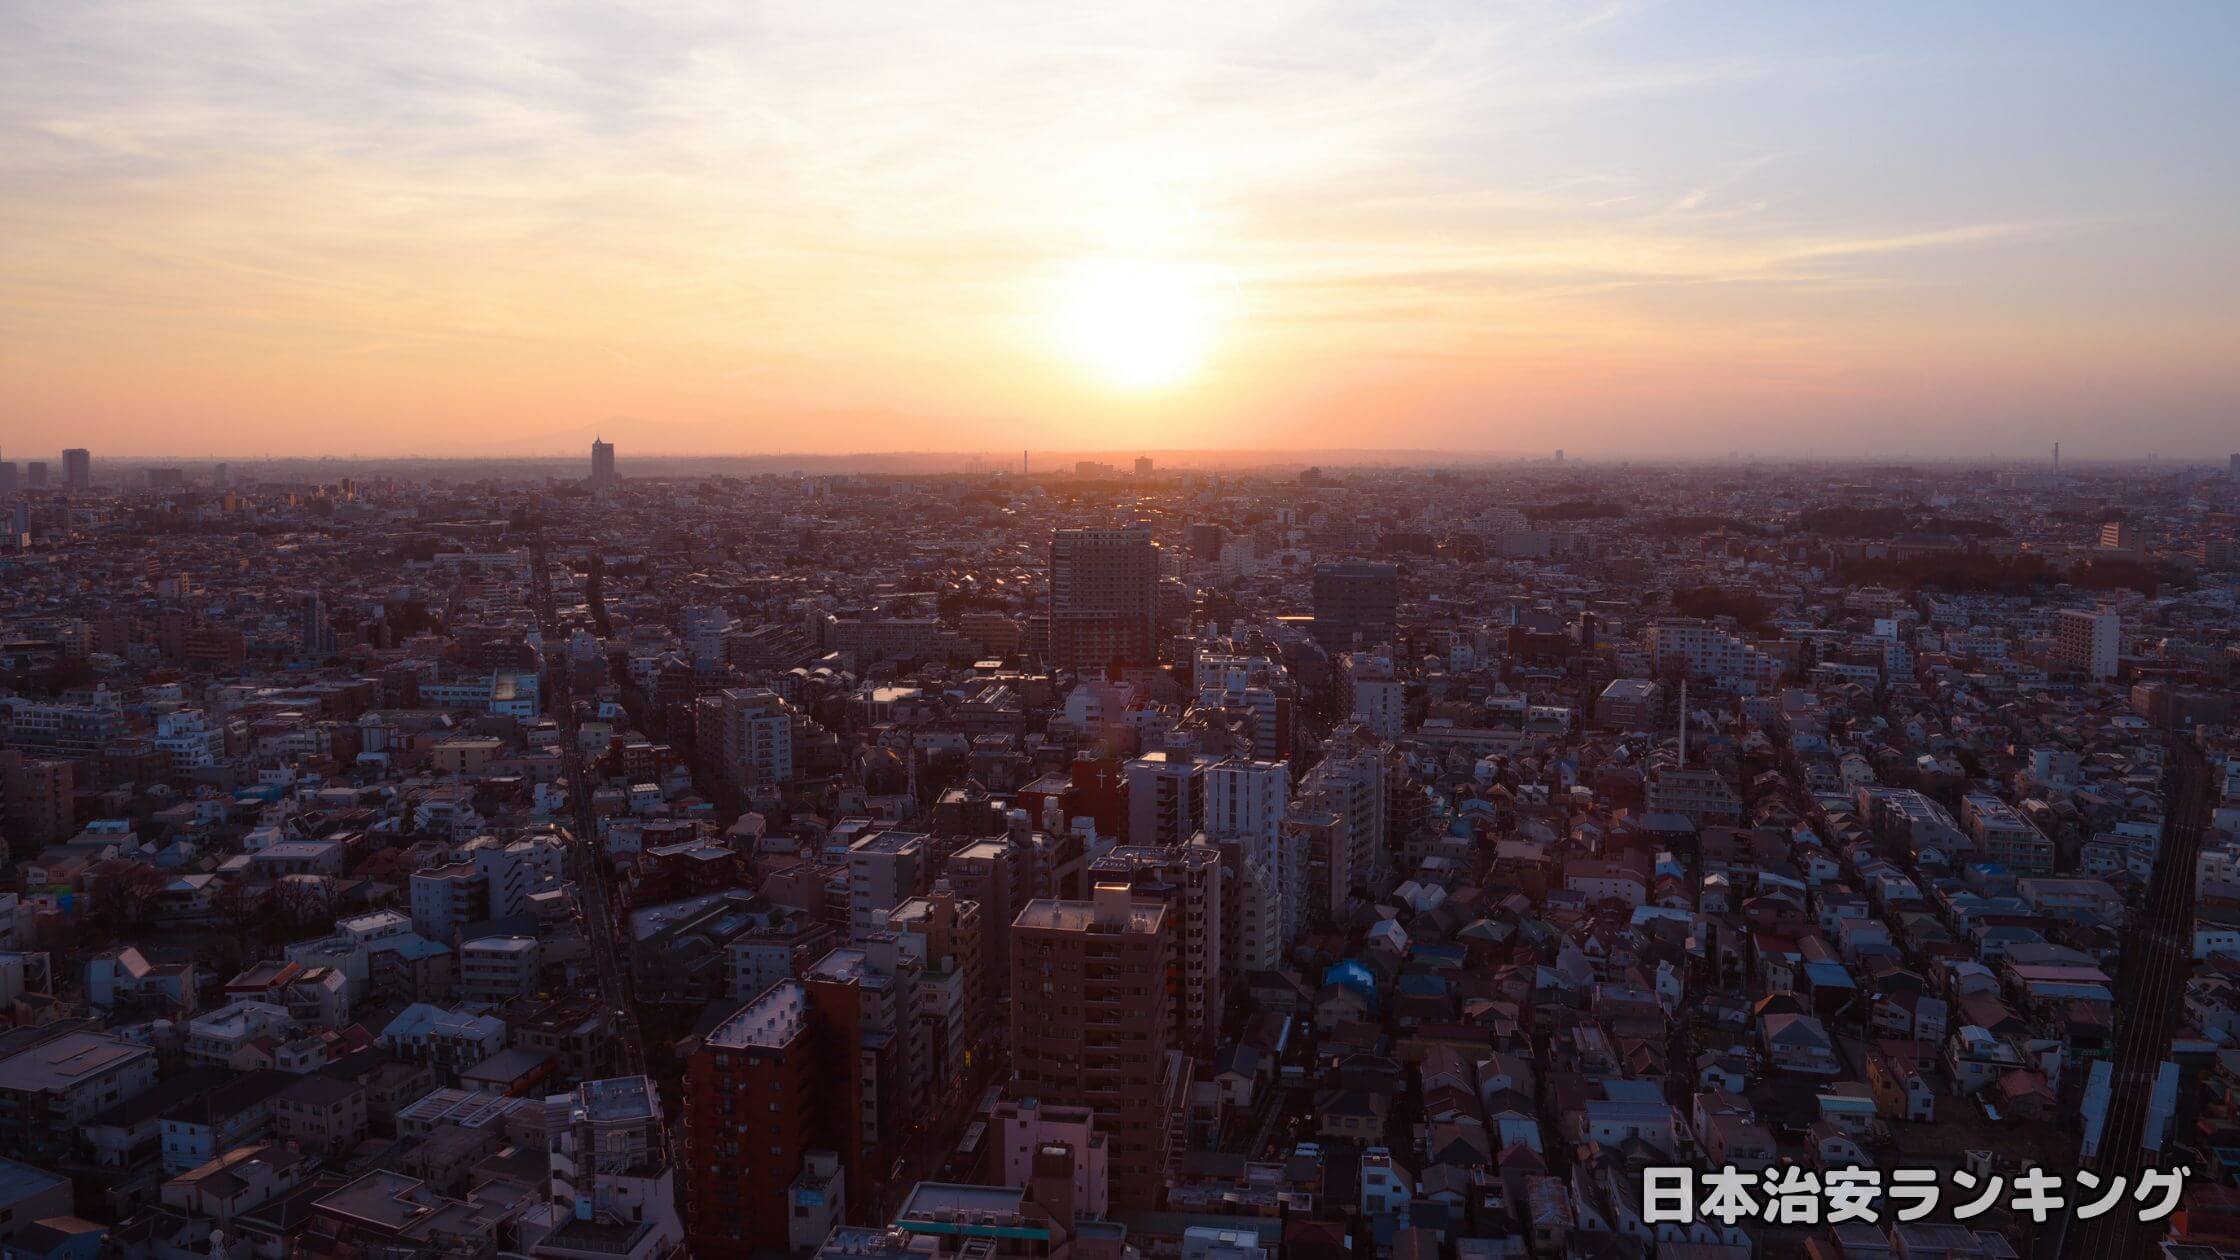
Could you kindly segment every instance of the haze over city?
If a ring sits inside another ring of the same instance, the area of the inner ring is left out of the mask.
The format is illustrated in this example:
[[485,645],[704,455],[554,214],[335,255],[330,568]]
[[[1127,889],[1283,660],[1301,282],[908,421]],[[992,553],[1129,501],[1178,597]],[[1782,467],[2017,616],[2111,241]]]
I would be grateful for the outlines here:
[[961,5],[448,6],[128,4],[0,7],[0,452],[132,455],[576,456],[598,435],[636,454],[1352,449],[1627,458],[1743,454],[2035,458],[2061,440],[2074,458],[2223,458],[2234,430],[2238,213],[2233,6],[1477,4]]
[[0,1260],[2240,1260],[2240,96],[2240,4],[1508,2],[887,3],[0,0]]

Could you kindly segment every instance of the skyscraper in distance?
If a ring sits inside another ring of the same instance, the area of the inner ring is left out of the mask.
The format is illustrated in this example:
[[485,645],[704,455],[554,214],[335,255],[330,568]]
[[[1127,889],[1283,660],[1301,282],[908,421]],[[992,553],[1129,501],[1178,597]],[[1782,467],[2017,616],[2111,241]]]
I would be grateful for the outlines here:
[[1137,524],[1114,529],[1059,529],[1053,535],[1050,566],[1050,628],[1052,664],[1078,670],[1098,670],[1117,660],[1148,663],[1154,658],[1158,574],[1157,551],[1148,525]]
[[613,488],[618,482],[614,445],[595,438],[591,451],[591,474],[588,483],[595,489]]
[[48,481],[48,465],[43,461],[29,461],[25,467],[25,486],[29,489],[46,489]]
[[81,492],[91,488],[90,452],[83,448],[72,448],[62,451],[64,483],[65,489],[72,492]]

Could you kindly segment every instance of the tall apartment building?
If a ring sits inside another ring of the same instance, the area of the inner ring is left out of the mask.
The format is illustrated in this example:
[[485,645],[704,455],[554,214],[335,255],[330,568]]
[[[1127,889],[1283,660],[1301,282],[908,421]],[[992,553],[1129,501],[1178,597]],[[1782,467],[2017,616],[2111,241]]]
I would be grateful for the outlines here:
[[2053,657],[2057,663],[2084,672],[2095,681],[2113,678],[2118,671],[2121,643],[2120,615],[2112,609],[2101,608],[2093,610],[2065,609],[2057,612],[2053,627]]
[[1287,762],[1230,759],[1207,768],[1203,833],[1228,857],[1234,876],[1225,883],[1224,975],[1229,985],[1240,985],[1248,972],[1279,965],[1282,954],[1304,925],[1307,895],[1306,869],[1296,854],[1283,843],[1284,820],[1290,803],[1290,768]]
[[700,753],[726,781],[741,789],[781,784],[795,777],[793,707],[774,691],[759,689],[727,689],[695,699],[695,729]]
[[1649,627],[1647,639],[1648,652],[1659,670],[1675,670],[1690,678],[1711,679],[1730,687],[1770,683],[1779,679],[1782,669],[1781,659],[1723,628],[1696,620],[1675,619],[1656,622]]
[[983,1008],[993,1022],[996,1009],[1008,992],[1010,968],[1010,927],[1016,908],[1032,898],[1026,890],[1027,855],[1006,837],[969,843],[949,854],[942,862],[942,880],[962,899],[978,904],[982,941]]
[[830,951],[811,966],[800,978],[814,1012],[823,1064],[817,1083],[830,1102],[831,1147],[841,1155],[850,1201],[875,1216],[881,1215],[880,1184],[912,1125],[927,1115],[934,1096],[932,1030],[918,1018],[923,961],[907,952],[899,935],[883,931],[857,944]]
[[1024,907],[1013,925],[1012,1026],[1014,1097],[1094,1110],[1099,1129],[1111,1134],[1112,1199],[1116,1208],[1155,1208],[1167,1179],[1171,1149],[1170,1119],[1180,1110],[1187,1087],[1187,1056],[1173,1052],[1171,1007],[1179,987],[1175,929],[1170,908],[1162,902],[1137,899],[1126,884],[1104,883],[1088,901],[1037,900]]
[[491,919],[488,878],[471,864],[461,861],[410,873],[408,880],[408,902],[414,931],[440,944],[451,945],[467,925]]
[[888,916],[893,910],[931,886],[931,857],[927,836],[915,832],[881,831],[860,838],[848,851],[850,928],[851,939],[858,942],[888,929]]
[[1346,873],[1351,891],[1380,893],[1392,876],[1387,782],[1389,749],[1358,721],[1342,723],[1333,733],[1322,759],[1300,785],[1300,800],[1310,810],[1333,812],[1342,819],[1346,843]]
[[1350,561],[1317,563],[1312,578],[1313,636],[1320,645],[1334,651],[1358,646],[1372,647],[1395,638],[1397,628],[1398,566],[1379,562]]
[[1227,871],[1221,852],[1201,837],[1196,843],[1177,847],[1117,846],[1090,866],[1095,883],[1128,884],[1137,900],[1155,900],[1167,904],[1174,929],[1179,993],[1174,1005],[1175,1035],[1172,1043],[1210,1061],[1219,1040],[1230,976],[1225,918]]
[[594,489],[609,489],[618,484],[614,445],[606,442],[600,438],[595,438],[591,448],[591,472],[588,485]]
[[1298,686],[1280,659],[1261,654],[1214,650],[1210,647],[1197,653],[1192,672],[1199,706],[1235,709],[1249,715],[1252,726],[1252,756],[1267,760],[1285,759],[1293,753],[1293,727],[1296,720]]
[[83,448],[72,448],[62,451],[62,464],[65,489],[76,494],[90,489],[91,483],[90,452]]
[[948,1107],[958,1100],[966,1083],[968,1060],[979,1057],[989,1038],[993,1007],[986,999],[985,934],[980,907],[943,883],[924,896],[908,899],[887,916],[889,928],[902,943],[903,950],[920,962],[915,1018],[925,1027],[934,1107]]
[[633,1076],[584,1081],[572,1092],[547,1098],[547,1144],[552,1202],[569,1212],[572,1220],[600,1227],[582,1232],[599,1234],[634,1255],[640,1247],[661,1255],[685,1241],[666,1142],[659,1093],[649,1077]]
[[1396,741],[1405,735],[1405,684],[1399,679],[1390,656],[1357,651],[1343,654],[1338,661],[1337,678],[1340,700],[1347,714],[1382,739]]
[[37,757],[21,749],[0,749],[0,835],[5,835],[10,852],[0,852],[0,860],[28,858],[49,845],[60,843],[75,834],[75,763],[65,759]]
[[1050,657],[1053,667],[1085,671],[1102,670],[1117,659],[1146,664],[1155,659],[1158,572],[1157,551],[1148,526],[1139,524],[1115,529],[1061,529],[1054,532],[1050,556]]
[[321,656],[332,653],[336,647],[336,638],[323,597],[316,590],[303,593],[298,602],[298,640],[307,655]]
[[818,1084],[831,1073],[812,1028],[812,1011],[806,986],[790,980],[772,987],[712,1030],[685,1063],[683,1086],[686,1215],[694,1238],[694,1255],[729,1260],[788,1250],[789,1190],[836,1099]]
[[1293,803],[1284,820],[1282,846],[1301,870],[1305,888],[1302,923],[1309,927],[1329,927],[1342,921],[1354,883],[1351,868],[1351,844],[1345,817],[1329,807],[1304,798]]
[[1207,760],[1187,752],[1152,751],[1126,763],[1128,802],[1126,842],[1137,845],[1185,845],[1202,828]]

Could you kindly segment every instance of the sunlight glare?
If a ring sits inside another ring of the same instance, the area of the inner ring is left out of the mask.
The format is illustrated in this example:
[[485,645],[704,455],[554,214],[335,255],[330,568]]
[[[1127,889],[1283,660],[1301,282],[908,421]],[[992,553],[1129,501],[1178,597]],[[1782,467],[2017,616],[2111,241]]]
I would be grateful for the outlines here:
[[1062,351],[1078,366],[1110,387],[1128,390],[1169,389],[1195,377],[1204,367],[1223,316],[1227,287],[1208,269],[1170,262],[1106,259],[1083,261],[1070,268],[1062,282],[1058,328]]

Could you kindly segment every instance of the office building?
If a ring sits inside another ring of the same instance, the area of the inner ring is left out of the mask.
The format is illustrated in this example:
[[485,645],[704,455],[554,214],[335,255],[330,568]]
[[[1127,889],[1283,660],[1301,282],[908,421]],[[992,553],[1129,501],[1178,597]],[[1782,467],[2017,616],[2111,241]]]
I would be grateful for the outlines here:
[[2097,681],[2113,678],[2118,671],[2121,643],[2120,618],[2115,610],[2102,608],[2094,610],[2065,609],[2057,612],[2053,627],[2053,659],[2058,664],[2080,672]]
[[1170,993],[1179,986],[1173,917],[1164,902],[1136,898],[1125,883],[1100,883],[1089,901],[1036,900],[1023,908],[1013,925],[1012,1034],[1015,1097],[1094,1110],[1098,1128],[1110,1134],[1112,1199],[1116,1209],[1156,1208],[1167,1181],[1172,1121],[1187,1090],[1187,1056],[1173,1053]]
[[1650,679],[1623,678],[1611,680],[1597,699],[1596,718],[1599,726],[1619,730],[1658,730],[1663,722],[1663,690],[1660,684]]
[[25,488],[35,490],[44,490],[48,484],[48,465],[43,461],[30,461],[25,466]]
[[1114,529],[1059,529],[1053,535],[1050,563],[1050,663],[1061,669],[1100,671],[1117,661],[1147,664],[1154,661],[1158,574],[1157,550],[1148,526],[1135,525]]
[[64,489],[74,493],[83,492],[91,488],[90,452],[83,448],[73,448],[62,451]]
[[18,492],[21,487],[19,466],[14,461],[0,461],[0,496],[12,495]]
[[1319,563],[1315,566],[1312,585],[1314,638],[1327,649],[1339,650],[1356,646],[1371,647],[1390,641],[1395,635],[1398,591],[1398,566],[1388,563],[1351,561]]

